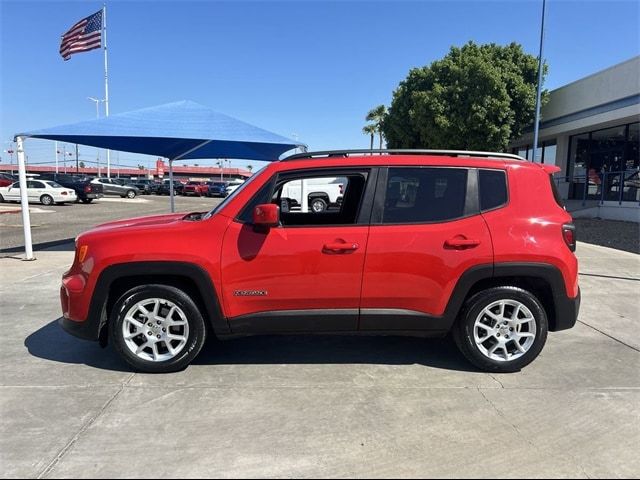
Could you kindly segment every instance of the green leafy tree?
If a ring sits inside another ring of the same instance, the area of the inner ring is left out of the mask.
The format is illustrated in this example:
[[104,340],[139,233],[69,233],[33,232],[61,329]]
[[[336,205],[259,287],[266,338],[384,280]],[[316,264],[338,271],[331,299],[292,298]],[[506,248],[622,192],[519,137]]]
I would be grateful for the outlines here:
[[372,124],[375,128],[376,133],[378,133],[379,137],[379,148],[382,149],[383,139],[384,133],[383,128],[383,124],[387,115],[387,107],[384,105],[380,105],[370,110],[366,117],[367,122],[373,122]]
[[80,161],[79,164],[79,168],[85,168],[85,163],[82,161]]
[[247,170],[250,172],[252,172],[253,168],[254,168],[253,165],[250,164],[246,166]]
[[373,150],[374,144],[374,140],[375,136],[378,132],[377,126],[373,124],[369,124],[364,127],[363,128],[363,134],[368,135],[370,135],[370,149]]
[[[504,151],[511,140],[520,136],[525,128],[533,123],[535,114],[537,75],[537,57],[525,53],[520,45],[515,43],[505,46],[494,44],[479,45],[471,42],[460,48],[454,46],[444,58],[424,67],[412,69],[394,93],[391,106],[381,126],[390,148],[431,148]],[[547,93],[543,92],[543,101],[547,100]],[[543,74],[548,70],[545,64]]]

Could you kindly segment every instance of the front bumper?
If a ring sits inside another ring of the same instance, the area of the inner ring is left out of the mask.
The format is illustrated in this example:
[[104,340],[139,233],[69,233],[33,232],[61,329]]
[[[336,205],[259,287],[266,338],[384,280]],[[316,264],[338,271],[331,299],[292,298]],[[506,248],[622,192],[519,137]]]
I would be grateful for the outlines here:
[[552,331],[560,331],[569,329],[574,327],[577,321],[579,313],[581,300],[581,292],[579,288],[576,298],[570,298],[563,294],[554,296],[555,312],[555,321],[550,329]]
[[85,340],[92,341],[99,341],[99,331],[97,327],[93,325],[91,325],[89,321],[81,322],[76,322],[62,316],[58,320],[58,324],[61,326],[63,330],[75,337]]

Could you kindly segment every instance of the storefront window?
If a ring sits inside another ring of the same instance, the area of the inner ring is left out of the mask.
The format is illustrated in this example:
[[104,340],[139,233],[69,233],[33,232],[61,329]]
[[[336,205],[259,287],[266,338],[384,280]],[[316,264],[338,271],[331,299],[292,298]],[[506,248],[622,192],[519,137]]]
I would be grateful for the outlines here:
[[621,184],[625,186],[628,182],[627,177],[636,173],[639,167],[639,123],[634,123],[590,132],[574,136],[570,138],[569,161],[567,167],[567,176],[570,183],[569,198],[576,199],[611,200],[626,200],[625,189],[621,198]]
[[542,163],[550,165],[556,165],[556,139],[544,142],[544,148],[543,152]]
[[625,157],[625,164],[626,170],[638,170],[640,167],[640,151],[639,147],[640,143],[640,123],[636,123],[629,125],[627,147]]

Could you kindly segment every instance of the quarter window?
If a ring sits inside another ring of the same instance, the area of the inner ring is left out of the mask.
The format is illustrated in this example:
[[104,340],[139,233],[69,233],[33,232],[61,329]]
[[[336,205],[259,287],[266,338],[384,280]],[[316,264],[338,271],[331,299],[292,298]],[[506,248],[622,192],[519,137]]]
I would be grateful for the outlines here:
[[464,216],[467,180],[468,171],[464,169],[450,168],[389,168],[383,215],[383,224],[440,222],[452,220]]
[[480,209],[483,211],[494,209],[507,203],[507,191],[506,176],[504,171],[494,170],[479,170]]

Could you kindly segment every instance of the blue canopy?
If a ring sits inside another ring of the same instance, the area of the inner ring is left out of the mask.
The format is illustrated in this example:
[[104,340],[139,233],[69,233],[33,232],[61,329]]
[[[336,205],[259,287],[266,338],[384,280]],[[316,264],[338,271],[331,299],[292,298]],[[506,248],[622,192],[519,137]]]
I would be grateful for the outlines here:
[[306,148],[305,145],[217,112],[199,104],[189,101],[182,101],[110,116],[99,119],[18,134],[16,136],[53,140],[114,150],[153,155],[173,159],[232,158],[271,161],[276,160],[285,152],[298,147]]

